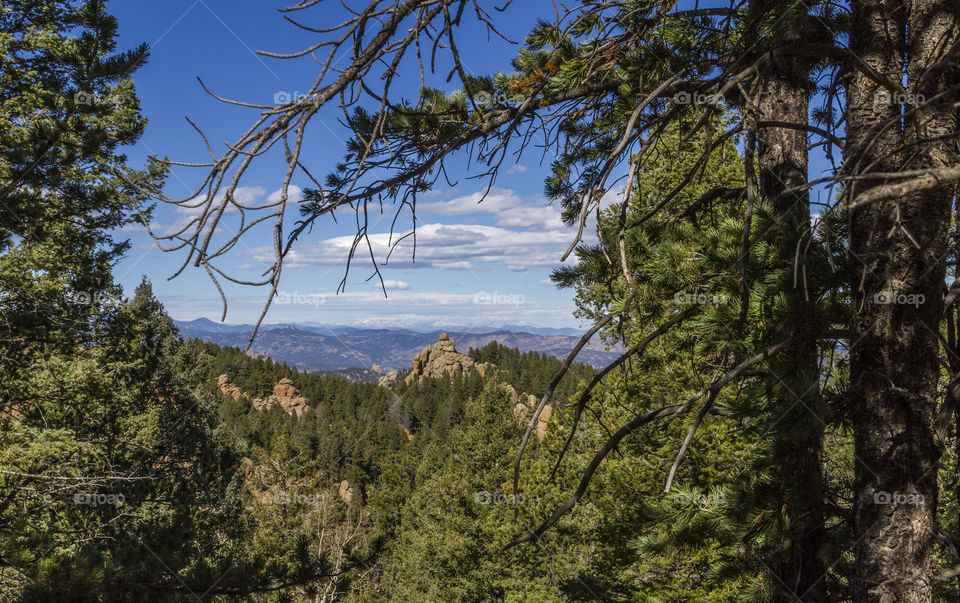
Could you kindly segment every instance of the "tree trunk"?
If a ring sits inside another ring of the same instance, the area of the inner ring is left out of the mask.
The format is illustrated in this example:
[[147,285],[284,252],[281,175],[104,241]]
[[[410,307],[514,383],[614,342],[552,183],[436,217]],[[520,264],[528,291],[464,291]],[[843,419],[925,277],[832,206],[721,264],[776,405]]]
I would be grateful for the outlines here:
[[[908,88],[907,107],[917,109],[908,113],[905,122],[905,147],[914,159],[911,168],[942,168],[960,163],[958,132],[958,111],[954,106],[960,98],[960,68],[956,65],[960,57],[960,4],[955,0],[918,0],[913,3],[908,22],[909,41]],[[930,251],[938,260],[947,255],[949,216],[957,201],[957,185],[950,185],[917,195],[916,201],[921,207],[933,209],[943,220],[939,226],[943,232],[944,248],[935,248]],[[951,384],[946,394],[954,404],[960,392],[957,384]],[[943,284],[944,278],[938,267],[935,273]],[[956,370],[960,364],[953,358],[950,363]],[[937,524],[935,516],[933,528],[936,533]]]
[[[783,527],[784,546],[777,557],[771,560],[777,579],[775,601],[825,600],[824,566],[820,554],[825,538],[823,510],[822,446],[825,414],[819,388],[816,300],[806,295],[803,279],[790,279],[784,285],[786,313],[778,323],[784,326],[771,336],[779,340],[798,336],[795,343],[770,361],[769,368],[773,376],[776,400],[775,425],[772,433],[777,477],[786,522]],[[809,192],[789,190],[805,185],[808,180],[807,136],[803,130],[787,128],[759,128],[757,150],[760,194],[770,200],[780,221],[778,243],[784,274],[793,274],[795,258],[799,275],[805,262],[803,241],[810,233]],[[765,72],[757,119],[807,125],[809,107],[808,74],[799,58],[773,59]],[[784,36],[783,43],[793,43],[803,37],[797,30],[790,30]]]
[[[850,214],[850,251],[864,268],[851,287],[861,337],[851,348],[852,413],[856,460],[854,523],[856,544],[853,583],[855,601],[911,602],[932,600],[939,450],[935,434],[937,381],[939,376],[937,333],[941,316],[949,204],[943,191],[878,201],[853,209]],[[848,95],[846,166],[849,176],[930,166],[932,147],[916,148],[917,132],[939,121],[935,114],[914,112],[908,98],[882,87],[856,67],[851,67]],[[898,0],[862,0],[852,2],[851,50],[867,64],[894,84],[903,82],[906,56],[910,56],[910,93],[918,91],[918,77],[929,67],[924,50],[938,34],[926,14],[948,5],[946,1],[904,3]],[[888,181],[870,180],[850,185],[850,201],[855,204],[858,194]],[[908,11],[911,28],[910,45],[906,41]]]

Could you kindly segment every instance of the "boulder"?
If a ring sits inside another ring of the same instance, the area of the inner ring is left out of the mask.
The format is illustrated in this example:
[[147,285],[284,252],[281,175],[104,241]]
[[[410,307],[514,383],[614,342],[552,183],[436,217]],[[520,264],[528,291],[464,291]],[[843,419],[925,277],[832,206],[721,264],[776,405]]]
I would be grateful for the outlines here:
[[347,480],[343,480],[340,484],[339,489],[339,495],[344,502],[349,505],[353,501],[354,490],[351,484]]
[[[539,399],[535,396],[531,394],[518,394],[513,387],[508,385],[515,416],[522,423],[527,423],[539,404]],[[536,430],[537,436],[542,439],[545,435],[548,429],[550,419],[553,413],[553,407],[547,403],[541,411],[537,421]]]
[[279,398],[278,402],[283,409],[289,414],[295,414],[299,418],[303,416],[309,408],[308,399],[302,396],[298,396],[293,398]]
[[278,398],[295,398],[299,396],[299,391],[294,386],[292,380],[283,377],[274,387],[274,396]]
[[264,401],[264,406],[268,409],[275,405],[279,405],[283,410],[289,414],[294,414],[299,418],[303,416],[310,408],[308,399],[302,396],[293,384],[292,380],[286,378],[281,380],[274,386],[274,394]]
[[536,429],[538,437],[542,439],[545,435],[548,429],[548,423],[549,419],[552,415],[553,409],[548,403],[542,410],[539,417]]

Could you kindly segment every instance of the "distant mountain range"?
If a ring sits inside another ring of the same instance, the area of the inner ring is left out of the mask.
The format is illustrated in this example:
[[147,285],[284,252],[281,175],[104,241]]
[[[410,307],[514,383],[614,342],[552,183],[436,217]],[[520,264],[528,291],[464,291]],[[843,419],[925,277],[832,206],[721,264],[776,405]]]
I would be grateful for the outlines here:
[[[344,326],[327,326],[306,323],[263,325],[250,351],[252,356],[263,355],[309,372],[332,371],[353,368],[367,368],[378,365],[384,369],[409,369],[413,358],[426,346],[437,342],[441,330],[422,332],[409,329],[373,329]],[[471,348],[479,348],[495,340],[503,345],[525,351],[537,351],[563,358],[573,349],[582,334],[574,329],[535,328],[518,326],[514,327],[505,326],[486,330],[446,330],[460,352],[465,353]],[[245,347],[252,332],[252,325],[230,325],[201,318],[190,321],[175,321],[183,336],[201,339],[223,346]],[[608,351],[602,342],[594,339],[581,351],[578,360],[597,366],[605,365],[618,356],[618,351]]]

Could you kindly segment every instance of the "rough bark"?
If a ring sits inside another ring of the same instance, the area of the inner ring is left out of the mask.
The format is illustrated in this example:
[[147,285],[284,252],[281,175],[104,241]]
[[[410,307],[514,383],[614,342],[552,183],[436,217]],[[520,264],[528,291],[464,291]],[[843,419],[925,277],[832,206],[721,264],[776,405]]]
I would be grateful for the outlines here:
[[[921,0],[913,2],[908,23],[909,41],[908,88],[908,102],[913,102],[914,111],[908,111],[905,123],[905,147],[914,160],[910,167],[941,168],[959,164],[958,112],[955,106],[960,97],[960,48],[960,2]],[[933,272],[940,284],[944,283],[944,275],[939,263],[947,254],[949,219],[948,214],[956,203],[957,186],[952,184],[914,195],[920,207],[932,209],[942,220],[939,227],[943,244],[930,250],[938,264]],[[952,383],[946,395],[955,401],[960,393],[957,383]],[[936,532],[937,525],[935,515],[932,520],[932,529]],[[956,370],[958,363],[954,358],[950,363]]]
[[[824,566],[820,553],[825,540],[823,506],[822,447],[825,415],[820,394],[816,332],[815,301],[805,295],[803,280],[788,278],[784,285],[786,315],[778,322],[785,332],[774,334],[775,338],[799,336],[789,348],[769,361],[776,399],[775,426],[773,431],[776,472],[786,521],[783,526],[784,547],[771,563],[777,578],[775,601],[825,600]],[[778,244],[784,274],[792,274],[795,261],[800,274],[805,262],[803,241],[810,233],[808,192],[786,190],[803,186],[808,181],[808,156],[806,132],[795,128],[762,128],[758,130],[757,147],[760,194],[771,201],[780,221]],[[809,98],[809,76],[801,60],[794,57],[772,59],[764,76],[758,111],[759,122],[784,122],[805,126],[808,122]],[[782,43],[792,43],[803,38],[797,27],[785,32]]]
[[[851,287],[861,333],[851,352],[852,414],[856,460],[854,526],[856,543],[853,583],[855,601],[913,602],[932,601],[939,450],[935,434],[937,381],[939,377],[937,332],[941,315],[949,205],[943,190],[880,201],[857,207],[850,215],[850,250],[864,267]],[[890,0],[852,1],[851,48],[865,63],[898,85],[908,69],[903,58],[909,56],[910,84],[906,98],[879,86],[854,68],[848,86],[848,132],[846,164],[850,174],[894,171],[930,165],[932,146],[921,152],[917,133],[937,124],[936,114],[911,111],[910,94],[917,94],[921,76],[930,67],[926,49],[940,33],[925,13],[945,11],[948,1],[903,3]],[[862,184],[849,190],[852,203],[867,188]],[[911,30],[909,46],[906,35],[909,19]],[[888,182],[872,181],[870,187]]]

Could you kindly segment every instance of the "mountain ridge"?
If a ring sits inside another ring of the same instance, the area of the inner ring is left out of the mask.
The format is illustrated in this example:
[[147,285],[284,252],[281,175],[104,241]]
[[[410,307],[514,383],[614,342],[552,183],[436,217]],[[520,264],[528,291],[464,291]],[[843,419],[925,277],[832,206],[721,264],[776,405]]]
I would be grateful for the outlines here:
[[[587,331],[570,327],[540,327],[531,325],[515,324],[477,326],[436,324],[414,326],[368,325],[332,325],[307,321],[298,323],[294,322],[273,323],[261,325],[261,330],[274,330],[280,328],[293,327],[306,331],[338,334],[350,331],[406,331],[424,335],[436,334],[441,332],[483,334],[495,332],[507,332],[549,336],[558,335],[580,337]],[[242,323],[238,324],[217,322],[208,318],[202,317],[191,320],[174,320],[178,327],[213,332],[250,332],[253,328],[252,324]]]
[[[580,336],[495,330],[481,333],[455,330],[436,330],[424,333],[408,329],[371,329],[341,326],[320,327],[285,323],[262,327],[248,354],[253,356],[262,355],[309,372],[321,372],[360,368],[368,369],[376,365],[384,370],[409,368],[410,360],[426,346],[436,342],[442,332],[449,333],[450,338],[455,338],[460,349],[480,348],[494,340],[503,345],[524,351],[536,351],[564,359],[579,340]],[[206,318],[190,321],[174,321],[183,336],[211,342],[222,346],[245,347],[252,332],[252,325],[233,325],[212,322]],[[590,341],[577,357],[580,361],[597,366],[605,365],[617,357],[619,352],[607,349],[601,341]]]

